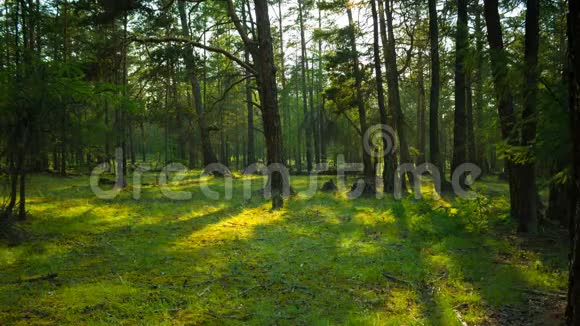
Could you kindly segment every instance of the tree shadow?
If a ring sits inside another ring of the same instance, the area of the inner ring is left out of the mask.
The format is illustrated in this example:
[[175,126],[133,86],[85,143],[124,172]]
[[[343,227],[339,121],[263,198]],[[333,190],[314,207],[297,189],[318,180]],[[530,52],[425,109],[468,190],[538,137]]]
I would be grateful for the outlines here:
[[[200,197],[184,202],[166,202],[154,194],[147,199],[138,205],[127,199],[115,201],[109,213],[106,209],[113,203],[89,204],[75,216],[63,215],[60,205],[43,211],[48,217],[34,223],[34,230],[41,236],[15,253],[9,264],[1,268],[0,297],[0,320],[8,316],[8,322],[25,318],[48,319],[57,322],[72,322],[82,314],[89,321],[137,323],[179,321],[185,323],[307,324],[316,323],[404,324],[415,323],[456,324],[462,314],[480,323],[503,303],[525,302],[517,288],[535,288],[541,280],[530,278],[523,265],[505,259],[505,252],[515,256],[520,250],[501,234],[476,234],[468,232],[458,217],[428,201],[377,199],[346,200],[340,195],[319,194],[309,199],[297,197],[282,212],[270,212],[264,200],[208,201]],[[21,278],[58,272],[56,280],[29,283]],[[547,259],[539,254],[536,258],[542,263]]]

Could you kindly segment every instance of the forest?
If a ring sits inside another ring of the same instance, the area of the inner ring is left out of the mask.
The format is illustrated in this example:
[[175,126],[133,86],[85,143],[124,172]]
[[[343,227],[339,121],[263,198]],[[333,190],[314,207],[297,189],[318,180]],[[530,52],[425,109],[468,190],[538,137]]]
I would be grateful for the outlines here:
[[580,2],[575,0],[0,0],[0,325],[299,325],[580,325],[580,30]]

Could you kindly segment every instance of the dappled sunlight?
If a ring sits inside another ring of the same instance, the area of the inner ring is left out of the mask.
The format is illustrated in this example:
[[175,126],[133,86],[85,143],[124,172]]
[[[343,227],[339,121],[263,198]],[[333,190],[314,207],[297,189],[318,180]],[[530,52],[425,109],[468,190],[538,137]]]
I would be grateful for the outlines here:
[[459,325],[580,324],[580,255],[580,218],[572,208],[580,181],[580,157],[570,154],[580,146],[580,134],[574,134],[580,111],[577,79],[580,56],[575,46],[580,17],[575,0],[542,1],[228,0],[80,0],[76,1],[4,0],[0,10],[0,325]]
[[137,295],[139,291],[117,277],[111,277],[110,281],[102,281],[88,284],[84,283],[76,286],[71,286],[67,287],[61,291],[47,294],[39,303],[51,305],[61,305],[62,308],[77,310],[82,310],[88,307],[106,303],[113,306],[118,305],[127,304],[126,299],[132,296]]
[[[66,323],[82,313],[98,324],[105,313],[125,316],[124,320],[137,321],[143,318],[160,323],[177,318],[182,323],[205,321],[210,323],[220,316],[229,316],[238,320],[267,321],[272,314],[280,313],[299,323],[312,321],[315,316],[327,316],[325,323],[424,324],[448,324],[456,321],[459,312],[468,323],[484,323],[496,308],[523,302],[525,290],[559,291],[566,282],[565,271],[533,249],[522,250],[519,244],[486,230],[472,231],[466,227],[465,208],[452,201],[416,200],[411,196],[398,201],[388,197],[351,200],[341,194],[318,194],[310,198],[300,195],[289,198],[286,209],[272,212],[269,203],[260,196],[244,201],[241,180],[234,180],[233,200],[207,200],[195,185],[172,184],[171,189],[191,191],[193,198],[187,202],[164,199],[157,186],[144,188],[142,200],[133,200],[129,190],[116,199],[104,201],[91,198],[84,190],[72,199],[58,199],[55,193],[77,191],[72,188],[44,189],[51,201],[34,198],[30,207],[32,217],[28,227],[36,237],[16,247],[0,246],[0,272],[6,281],[0,284],[0,303],[11,303],[19,296],[22,306],[33,306],[35,299],[46,307],[35,313],[21,313],[36,321],[47,313]],[[207,181],[212,189],[223,193],[223,179],[210,177]],[[489,216],[490,223],[506,224],[504,218]],[[294,177],[293,184],[306,185],[307,177]],[[52,274],[58,275],[52,280],[28,282]],[[260,182],[253,182],[252,190],[260,189]],[[83,180],[71,179],[70,184],[79,184]]]
[[283,218],[284,212],[270,212],[268,204],[255,208],[244,208],[242,212],[236,215],[226,215],[227,217],[193,232],[190,236],[180,242],[176,243],[176,247],[193,248],[200,246],[211,246],[212,244],[230,240],[239,240],[248,239],[255,235],[254,229],[258,226],[263,226],[279,222]]

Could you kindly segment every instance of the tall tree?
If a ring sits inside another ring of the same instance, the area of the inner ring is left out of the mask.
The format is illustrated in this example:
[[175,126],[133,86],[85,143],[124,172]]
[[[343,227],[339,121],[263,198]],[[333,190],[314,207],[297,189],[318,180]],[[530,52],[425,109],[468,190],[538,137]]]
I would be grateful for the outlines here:
[[364,173],[364,189],[363,193],[373,193],[376,191],[375,186],[375,171],[371,159],[371,154],[365,148],[365,136],[367,129],[366,112],[362,87],[363,76],[360,67],[359,55],[356,42],[356,26],[354,22],[352,11],[352,3],[347,3],[347,13],[349,25],[349,36],[352,55],[354,75],[355,79],[355,93],[356,99],[355,101],[358,109],[360,129],[362,142],[361,143]]
[[[386,125],[388,124],[387,113],[385,104],[383,79],[382,75],[379,36],[379,23],[377,5],[375,0],[371,0],[371,6],[373,22],[373,54],[375,73],[376,84],[377,86],[378,103],[380,119],[381,124]],[[383,159],[386,163],[387,158],[388,146],[387,140],[391,136],[387,134],[387,130],[383,130]],[[388,175],[387,169],[383,169],[383,186],[385,190],[389,188],[388,181],[393,176]]]
[[518,204],[518,215],[522,220],[520,230],[524,232],[536,232],[537,228],[538,220],[536,176],[536,168],[534,151],[536,139],[537,119],[537,101],[539,69],[538,64],[539,38],[539,15],[540,7],[539,0],[527,0],[525,29],[524,78],[524,106],[522,114],[521,138],[521,145],[528,150],[528,158],[524,161],[515,163],[519,165],[518,170],[520,174],[517,176],[519,195],[517,200]]
[[[393,22],[393,9],[389,0],[384,1],[388,37],[387,44],[387,51],[385,60],[387,67],[386,74],[388,86],[388,97],[389,107],[394,117],[397,134],[399,139],[400,161],[402,163],[412,163],[406,132],[407,127],[401,104],[399,85],[399,73],[397,67],[397,58]],[[408,174],[408,178],[412,179],[412,174]]]
[[472,87],[473,83],[472,76],[472,69],[466,71],[466,76],[465,80],[466,84],[465,92],[466,96],[465,98],[466,110],[466,148],[467,146],[466,160],[469,162],[476,162],[476,150],[475,139],[474,116],[473,91]]
[[572,228],[570,231],[573,236],[571,248],[569,278],[568,298],[566,312],[566,324],[571,326],[580,324],[580,200],[577,198],[580,193],[580,134],[577,129],[580,128],[580,43],[577,36],[580,35],[580,4],[576,1],[568,1],[569,10],[568,17],[568,50],[569,60],[568,64],[569,92],[569,111],[573,144],[573,196],[572,194],[573,208]]
[[[210,130],[203,105],[203,101],[200,84],[195,65],[195,58],[193,50],[193,46],[186,46],[183,53],[185,63],[193,94],[195,110],[196,110],[198,124],[200,131],[200,135],[204,165],[208,165],[212,163],[216,163],[217,159],[213,150],[210,137]],[[179,0],[178,4],[182,33],[186,39],[190,39],[189,26],[185,4],[186,0]]]
[[466,143],[466,79],[465,62],[466,58],[466,54],[468,47],[468,32],[467,9],[467,0],[457,0],[457,20],[455,56],[455,91],[454,96],[455,100],[454,121],[453,155],[452,166],[452,171],[456,170],[458,167],[466,161],[466,152],[467,148]]
[[[394,190],[394,176],[396,165],[396,153],[385,153],[384,162],[384,169],[383,173],[384,189],[384,193],[392,193]],[[384,0],[378,0],[378,12],[380,32],[383,54],[386,59],[389,55],[388,38],[386,19],[384,14],[385,12]],[[391,124],[394,116],[393,111],[392,95],[393,95],[390,88],[388,90],[388,102],[389,112],[385,113],[387,125]],[[385,59],[385,70],[389,72],[389,63]],[[389,81],[388,84],[390,86]]]
[[419,153],[419,155],[417,159],[417,163],[420,164],[425,162],[426,141],[426,129],[425,125],[426,119],[425,120],[426,106],[425,81],[424,68],[423,49],[420,49],[418,55],[418,70],[417,85],[418,89],[417,104],[417,142]]
[[[322,58],[323,54],[322,49],[322,38],[318,38],[318,67],[317,91],[318,95],[317,116],[318,139],[320,156],[319,159],[319,163],[326,161],[326,139],[327,138],[323,137],[325,131],[324,118],[324,99],[322,95],[323,80],[323,75]],[[319,5],[318,7],[318,28],[320,32],[322,29],[322,11]]]
[[[255,149],[254,114],[254,110],[251,80],[250,81],[251,73],[247,69],[245,75],[246,80],[245,85],[246,102],[247,114],[247,152],[246,163],[248,166],[252,164],[256,163]],[[244,60],[246,64],[250,65],[250,52],[248,47],[246,46],[244,50]],[[242,17],[245,22],[247,20],[246,13],[246,5],[242,5]],[[282,43],[282,30],[280,33],[281,41]],[[282,63],[284,55],[282,49]],[[280,19],[280,27],[282,25],[281,18]],[[285,88],[285,85],[282,86]]]
[[[67,116],[68,112],[66,103],[64,103],[61,112],[61,128],[60,151],[60,160],[59,165],[60,169],[60,173],[62,176],[66,176],[67,163],[66,165],[67,140],[67,129],[66,127],[68,122]],[[64,0],[62,4],[62,10],[63,32],[63,61],[65,65],[68,63],[69,53],[69,35],[69,16],[68,18],[69,5],[67,0]]]
[[481,138],[481,130],[483,127],[483,90],[484,77],[483,73],[484,51],[484,38],[482,18],[481,16],[482,10],[480,3],[478,1],[473,4],[475,15],[474,25],[475,51],[475,59],[473,87],[473,112],[474,127],[473,137],[474,139],[473,144],[475,155],[472,161],[480,166],[485,174],[487,169],[487,164],[484,159],[485,155],[485,147]]
[[[307,165],[307,170],[308,172],[312,171],[313,163],[313,151],[312,142],[313,138],[311,113],[309,112],[308,103],[309,96],[307,78],[307,54],[305,33],[304,26],[304,17],[305,13],[304,2],[303,0],[298,0],[298,1],[300,36],[301,48],[301,70],[302,92],[302,101],[304,118],[303,123],[303,128],[305,132],[305,145]],[[311,95],[309,99],[313,99]]]
[[[490,50],[490,58],[495,91],[498,102],[498,108],[502,137],[511,147],[515,147],[519,145],[518,132],[516,128],[516,118],[514,109],[513,96],[509,82],[508,74],[507,57],[504,47],[502,31],[497,0],[485,0],[484,5],[486,23],[488,32],[487,36]],[[521,188],[521,179],[533,177],[529,175],[529,170],[522,169],[523,164],[514,162],[513,156],[508,154],[508,159],[506,159],[508,178],[510,189],[510,209],[512,217],[516,219],[519,223],[518,230],[521,232],[537,232],[537,217],[535,208],[536,198],[536,193],[532,195],[530,191]],[[525,24],[534,24],[532,21]]]
[[[276,80],[276,69],[275,65],[270,22],[268,10],[269,6],[267,0],[254,0],[257,37],[255,40],[250,38],[236,13],[233,0],[228,0],[228,13],[245,45],[251,52],[255,66],[256,82],[258,87],[263,124],[267,153],[267,161],[269,165],[283,163],[282,152],[282,139],[281,122],[278,105],[278,100]],[[275,172],[270,175],[269,183],[272,191],[272,209],[279,209],[283,207],[283,176],[280,172]]]
[[430,46],[431,68],[431,82],[429,118],[429,144],[430,151],[429,160],[434,166],[441,170],[441,158],[439,142],[439,114],[440,80],[440,69],[439,46],[439,31],[437,13],[437,0],[429,0],[429,24]]

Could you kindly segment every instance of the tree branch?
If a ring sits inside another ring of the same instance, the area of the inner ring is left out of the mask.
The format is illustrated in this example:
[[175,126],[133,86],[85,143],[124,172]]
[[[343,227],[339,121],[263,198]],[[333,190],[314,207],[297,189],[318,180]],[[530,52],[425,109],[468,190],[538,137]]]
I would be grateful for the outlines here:
[[363,136],[363,134],[361,130],[351,118],[347,115],[346,111],[342,111],[343,116],[344,116],[351,125],[360,136]]
[[236,13],[234,4],[232,0],[227,0],[228,6],[228,14],[232,20],[235,26],[235,27],[243,41],[246,46],[253,52],[255,47],[254,48],[254,43],[249,37],[246,31],[244,26],[242,24],[240,19]]
[[201,43],[190,40],[184,38],[174,37],[168,37],[160,38],[150,37],[148,38],[133,38],[132,40],[136,42],[143,43],[168,43],[172,42],[181,43],[199,48],[204,49],[211,52],[219,53],[223,55],[236,63],[247,70],[253,74],[258,75],[253,66],[238,58],[231,53],[225,50],[218,48],[210,46],[205,45]]
[[216,105],[224,100],[229,92],[236,86],[250,78],[255,77],[254,75],[248,75],[243,78],[231,84],[224,92],[221,97],[212,104],[210,111],[214,109]]
[[408,68],[410,65],[412,57],[412,53],[414,48],[414,38],[415,28],[416,26],[413,27],[413,30],[410,34],[407,24],[405,24],[406,28],[407,35],[410,37],[410,46],[406,53],[407,54],[406,61],[404,65],[401,70],[398,71],[398,76],[402,75]]

